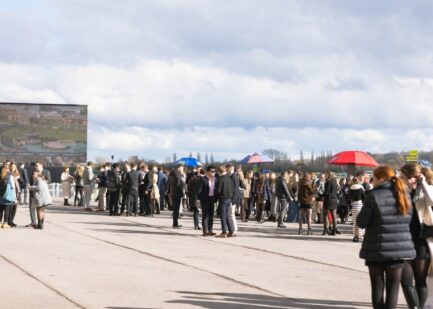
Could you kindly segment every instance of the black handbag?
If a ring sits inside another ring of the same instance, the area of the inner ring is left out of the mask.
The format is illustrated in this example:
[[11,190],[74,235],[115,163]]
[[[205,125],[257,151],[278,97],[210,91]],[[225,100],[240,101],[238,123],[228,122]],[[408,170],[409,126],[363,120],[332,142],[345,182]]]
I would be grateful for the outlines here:
[[433,238],[433,226],[430,226],[423,223],[422,225],[421,223],[421,227],[420,238],[422,239]]

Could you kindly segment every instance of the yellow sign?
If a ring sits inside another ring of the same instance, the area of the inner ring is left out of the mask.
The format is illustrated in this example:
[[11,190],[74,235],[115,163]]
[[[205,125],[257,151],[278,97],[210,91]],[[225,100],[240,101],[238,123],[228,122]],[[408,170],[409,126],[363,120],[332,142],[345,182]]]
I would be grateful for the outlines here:
[[406,157],[406,161],[409,162],[418,162],[419,151],[417,150],[411,150],[408,152],[408,156]]

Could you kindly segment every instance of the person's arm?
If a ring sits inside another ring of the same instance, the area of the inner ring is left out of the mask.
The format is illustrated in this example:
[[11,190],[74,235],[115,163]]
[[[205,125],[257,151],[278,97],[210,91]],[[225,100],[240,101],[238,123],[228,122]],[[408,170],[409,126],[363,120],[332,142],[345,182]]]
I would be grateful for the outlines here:
[[357,218],[356,223],[360,228],[365,228],[369,226],[371,221],[373,217],[374,209],[376,202],[375,202],[373,194],[369,194],[366,198],[363,206]]
[[45,177],[47,184],[51,183],[51,174],[49,170],[45,170]]
[[283,189],[283,192],[286,197],[289,201],[293,201],[294,199],[294,198],[291,193],[287,186],[286,182],[283,180],[281,180],[281,184]]
[[421,188],[424,194],[426,201],[428,205],[433,205],[433,186],[428,184],[425,180],[425,178],[423,178],[421,186]]

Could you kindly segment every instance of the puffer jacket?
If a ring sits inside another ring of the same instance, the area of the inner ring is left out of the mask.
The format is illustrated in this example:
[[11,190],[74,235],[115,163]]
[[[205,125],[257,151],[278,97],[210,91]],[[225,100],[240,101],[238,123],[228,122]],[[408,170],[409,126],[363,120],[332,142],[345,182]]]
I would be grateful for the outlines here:
[[365,228],[366,230],[360,253],[360,258],[370,262],[378,262],[394,260],[405,260],[415,258],[416,254],[413,243],[409,225],[412,217],[412,211],[407,215],[403,215],[399,213],[399,207],[396,200],[394,192],[394,185],[390,182],[386,182],[371,190],[367,196],[362,209],[357,218],[357,225],[361,228]]

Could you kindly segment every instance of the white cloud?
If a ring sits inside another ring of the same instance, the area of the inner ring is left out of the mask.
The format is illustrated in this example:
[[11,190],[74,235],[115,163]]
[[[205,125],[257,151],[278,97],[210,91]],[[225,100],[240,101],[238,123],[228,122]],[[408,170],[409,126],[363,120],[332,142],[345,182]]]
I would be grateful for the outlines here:
[[187,154],[191,151],[212,152],[219,158],[238,158],[246,153],[267,148],[276,148],[294,155],[302,148],[306,151],[337,150],[353,148],[379,152],[412,148],[424,149],[433,146],[429,141],[433,126],[431,96],[433,88],[431,73],[433,66],[431,34],[432,22],[422,5],[399,1],[399,5],[372,2],[374,9],[352,2],[330,1],[311,4],[305,1],[239,1],[231,2],[211,1],[103,1],[43,1],[41,7],[10,6],[0,13],[0,40],[9,42],[0,52],[0,101],[15,101],[89,104],[89,156],[112,152],[127,157],[129,153],[141,152],[144,156],[162,159],[174,152]]

